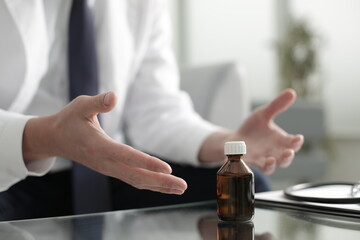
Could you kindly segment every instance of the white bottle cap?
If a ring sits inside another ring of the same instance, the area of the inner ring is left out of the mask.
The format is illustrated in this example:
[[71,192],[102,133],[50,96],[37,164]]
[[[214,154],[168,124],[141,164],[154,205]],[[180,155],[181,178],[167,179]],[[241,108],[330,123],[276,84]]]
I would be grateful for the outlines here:
[[224,146],[224,151],[225,155],[231,155],[246,154],[246,145],[244,141],[232,141],[230,142],[226,142]]

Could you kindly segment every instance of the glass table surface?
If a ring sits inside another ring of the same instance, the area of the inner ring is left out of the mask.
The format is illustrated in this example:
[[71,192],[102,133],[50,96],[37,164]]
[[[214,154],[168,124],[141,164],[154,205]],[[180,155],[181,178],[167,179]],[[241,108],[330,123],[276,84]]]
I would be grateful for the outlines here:
[[248,240],[252,239],[261,240],[275,239],[279,240],[298,239],[306,240],[319,239],[360,239],[360,218],[354,218],[312,213],[287,209],[264,206],[256,206],[255,215],[252,222],[244,223],[228,223],[219,221],[216,214],[216,201],[211,201],[194,203],[154,208],[118,211],[95,214],[50,218],[4,222],[0,222],[0,239],[14,240],[71,239],[92,239],[101,240],[124,239],[155,239],[159,240],[166,239],[187,239],[203,239],[207,240],[218,239],[237,239]]

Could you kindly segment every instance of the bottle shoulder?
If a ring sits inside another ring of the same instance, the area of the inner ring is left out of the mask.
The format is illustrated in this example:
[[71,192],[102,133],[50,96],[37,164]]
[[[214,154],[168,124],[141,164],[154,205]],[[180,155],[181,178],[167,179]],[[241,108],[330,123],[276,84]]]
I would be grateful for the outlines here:
[[253,173],[252,171],[246,164],[243,160],[239,161],[235,161],[229,160],[228,161],[224,163],[222,167],[218,170],[217,174],[220,175],[253,175]]

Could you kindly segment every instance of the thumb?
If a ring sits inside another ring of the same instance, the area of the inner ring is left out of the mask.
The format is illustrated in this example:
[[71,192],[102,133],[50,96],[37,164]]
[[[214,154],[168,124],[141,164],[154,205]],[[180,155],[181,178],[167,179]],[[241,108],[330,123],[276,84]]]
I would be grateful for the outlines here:
[[296,99],[296,93],[294,90],[290,89],[286,89],[281,93],[273,100],[268,104],[267,104],[263,110],[264,110],[264,114],[266,119],[270,120],[274,119],[277,115],[283,112],[289,108],[294,102]]
[[84,100],[84,109],[83,107],[84,112],[83,112],[87,117],[91,117],[98,114],[99,113],[103,113],[111,111],[115,106],[116,104],[117,98],[115,93],[111,91],[110,92],[99,94],[95,96],[87,96]]

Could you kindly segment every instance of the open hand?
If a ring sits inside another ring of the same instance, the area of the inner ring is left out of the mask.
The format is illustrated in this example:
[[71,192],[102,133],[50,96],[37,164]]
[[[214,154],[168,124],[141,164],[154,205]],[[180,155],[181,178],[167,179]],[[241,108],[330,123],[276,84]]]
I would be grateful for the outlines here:
[[245,140],[247,147],[247,153],[244,158],[246,162],[259,168],[266,174],[270,174],[274,171],[276,166],[285,167],[290,165],[296,152],[300,149],[303,143],[304,139],[302,135],[293,135],[286,132],[273,122],[276,116],[290,107],[296,99],[296,92],[290,89],[286,89],[267,105],[257,108],[245,121],[239,129],[230,135],[229,140]]
[[185,181],[172,175],[170,166],[159,159],[134,149],[131,147],[117,142],[108,136],[102,129],[97,118],[97,114],[107,112],[113,109],[116,103],[116,96],[112,91],[104,94],[100,94],[96,96],[81,96],[76,98],[58,113],[50,116],[36,118],[29,120],[25,128],[23,142],[23,151],[25,162],[28,162],[47,157],[54,156],[61,156],[73,160],[105,175],[117,178],[139,189],[145,189],[172,194],[181,194],[186,190],[187,186]]

